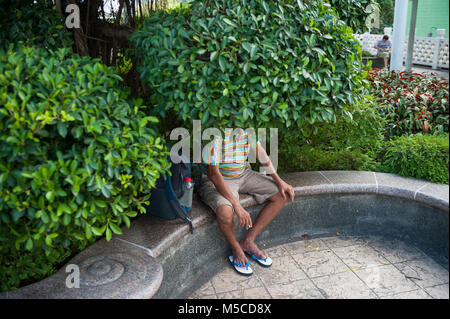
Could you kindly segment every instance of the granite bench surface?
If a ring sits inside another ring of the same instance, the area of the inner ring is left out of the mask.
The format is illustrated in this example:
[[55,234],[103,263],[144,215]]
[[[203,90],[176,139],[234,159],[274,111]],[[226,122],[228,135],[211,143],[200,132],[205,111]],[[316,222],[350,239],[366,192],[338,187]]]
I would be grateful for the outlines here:
[[[169,220],[147,215],[143,215],[133,220],[129,229],[123,228],[123,235],[114,235],[110,243],[102,239],[93,244],[69,261],[66,265],[75,264],[80,268],[80,288],[67,288],[66,281],[68,274],[65,266],[55,274],[41,281],[16,290],[1,293],[0,298],[151,298],[158,290],[163,279],[163,268],[157,257],[190,232],[189,226],[179,219]],[[283,174],[282,178],[294,187],[296,197],[326,194],[373,194],[397,197],[422,203],[448,213],[449,209],[449,185],[440,185],[421,180],[400,177],[396,175],[363,171],[318,171],[314,172],[302,172]],[[215,216],[210,209],[197,199],[194,199],[193,208],[190,215],[196,229],[215,220]],[[240,199],[243,206],[248,207],[257,205],[252,196],[242,194]]]

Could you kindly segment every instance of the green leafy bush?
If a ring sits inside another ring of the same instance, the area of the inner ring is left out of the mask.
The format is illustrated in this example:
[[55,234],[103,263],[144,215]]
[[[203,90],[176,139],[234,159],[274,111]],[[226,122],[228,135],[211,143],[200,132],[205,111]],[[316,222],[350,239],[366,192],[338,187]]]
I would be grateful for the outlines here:
[[305,137],[297,130],[291,130],[285,133],[280,137],[279,154],[279,172],[305,171],[328,170],[378,170],[378,165],[376,157],[382,146],[384,123],[383,118],[378,114],[376,106],[369,100],[365,100],[357,105],[357,109],[353,114],[353,118],[345,117],[340,118],[336,123],[325,123],[317,124],[310,128],[310,135]]
[[155,106],[154,111],[163,116],[169,113],[189,127],[193,119],[201,119],[204,126],[250,127],[286,127],[334,121],[338,116],[351,111],[351,106],[366,93],[366,72],[361,61],[361,47],[352,34],[352,30],[337,18],[335,11],[327,3],[318,0],[302,1],[284,0],[278,1],[248,0],[194,1],[189,7],[168,12],[160,11],[145,20],[143,26],[132,35],[131,40],[136,48],[136,56],[141,58],[140,67],[141,79],[151,90],[151,104]]
[[382,171],[389,173],[398,174],[402,176],[423,179],[433,182],[447,184],[449,183],[449,134],[431,135],[427,135],[417,134],[412,136],[405,136],[397,137],[387,142],[386,151],[382,158]]
[[143,204],[149,199],[149,189],[155,185],[155,180],[168,168],[167,153],[162,141],[151,126],[158,120],[154,117],[144,116],[141,100],[132,100],[128,92],[120,88],[121,79],[114,70],[88,57],[72,56],[67,48],[53,51],[32,47],[22,47],[0,52],[0,289],[5,290],[18,286],[24,278],[40,278],[52,271],[52,267],[66,257],[74,249],[80,249],[99,236],[105,235],[108,241],[113,233],[121,233],[120,226],[124,224],[130,226],[130,220],[139,211],[144,212]]
[[55,9],[51,1],[45,0],[0,0],[2,9],[0,12],[0,21],[2,21],[2,25],[0,29],[0,49],[6,50],[11,43],[16,44],[30,45],[40,46],[49,49],[57,49],[63,47],[70,47],[72,44],[71,33],[65,32],[62,19]]

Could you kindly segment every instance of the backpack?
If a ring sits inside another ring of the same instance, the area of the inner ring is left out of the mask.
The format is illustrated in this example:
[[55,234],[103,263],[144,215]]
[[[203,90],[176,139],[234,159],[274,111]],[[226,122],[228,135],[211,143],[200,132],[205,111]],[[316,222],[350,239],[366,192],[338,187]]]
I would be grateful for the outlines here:
[[[167,173],[159,178],[156,182],[155,188],[151,188],[150,205],[145,208],[148,214],[170,220],[180,218],[190,225],[192,234],[194,228],[191,220],[188,215],[192,208],[192,200],[187,203],[183,199],[183,206],[180,200],[185,195],[189,196],[192,199],[192,194],[184,194],[187,192],[193,192],[193,188],[186,190],[185,185],[185,179],[191,179],[191,167],[188,161],[184,157],[176,155],[174,159],[179,163],[172,163],[170,170],[171,174]],[[170,156],[168,161],[171,161]]]

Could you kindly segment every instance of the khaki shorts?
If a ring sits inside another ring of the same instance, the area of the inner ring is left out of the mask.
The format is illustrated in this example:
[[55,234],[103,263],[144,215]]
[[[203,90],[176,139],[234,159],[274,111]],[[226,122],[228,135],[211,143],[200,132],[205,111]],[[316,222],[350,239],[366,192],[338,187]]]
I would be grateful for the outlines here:
[[[249,194],[253,196],[258,204],[261,204],[269,198],[279,192],[279,189],[271,177],[254,171],[248,165],[245,171],[240,177],[233,179],[225,179],[225,182],[229,188],[234,197],[239,201],[239,193]],[[199,194],[202,201],[210,207],[215,213],[217,208],[223,205],[228,205],[232,207],[231,203],[217,191],[215,185],[204,175],[202,179],[202,184],[199,190]]]
[[378,52],[377,55],[377,57],[386,58],[388,58],[390,54],[389,52]]

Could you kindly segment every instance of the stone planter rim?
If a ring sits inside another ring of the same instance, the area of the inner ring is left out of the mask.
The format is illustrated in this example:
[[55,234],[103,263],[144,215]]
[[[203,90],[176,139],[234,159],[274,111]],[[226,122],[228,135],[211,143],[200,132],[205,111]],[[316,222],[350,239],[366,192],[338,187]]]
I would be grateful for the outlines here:
[[[153,216],[142,216],[132,222],[130,229],[124,229],[124,235],[114,235],[112,241],[107,242],[103,239],[96,242],[74,257],[67,264],[81,264],[98,256],[101,264],[93,267],[101,279],[92,279],[90,283],[84,282],[85,289],[65,288],[65,279],[68,275],[65,271],[66,266],[62,267],[57,273],[36,283],[14,290],[0,293],[0,298],[57,298],[151,298],[158,290],[163,278],[163,268],[157,257],[185,236],[190,234],[189,226],[180,220],[167,221]],[[395,197],[415,201],[436,208],[448,215],[449,211],[449,185],[442,185],[412,178],[406,178],[392,174],[363,171],[316,171],[282,174],[283,178],[294,187],[296,198],[303,196],[334,194],[371,194]],[[215,217],[205,205],[196,199],[191,213],[195,228],[199,228],[214,221]],[[240,199],[242,205],[247,208],[257,205],[252,196],[242,195]],[[127,274],[121,273],[120,267],[128,270]],[[109,269],[112,273],[103,273]],[[90,269],[88,264],[84,269]],[[150,228],[154,232],[147,232]]]

